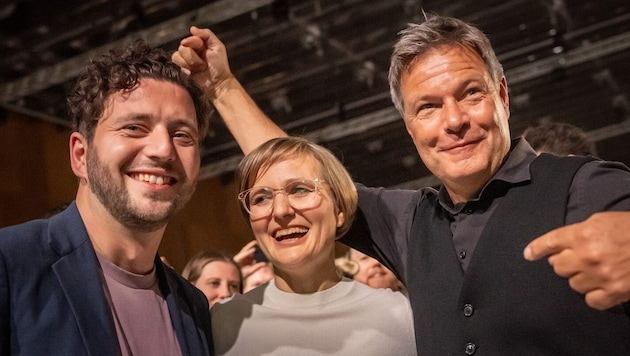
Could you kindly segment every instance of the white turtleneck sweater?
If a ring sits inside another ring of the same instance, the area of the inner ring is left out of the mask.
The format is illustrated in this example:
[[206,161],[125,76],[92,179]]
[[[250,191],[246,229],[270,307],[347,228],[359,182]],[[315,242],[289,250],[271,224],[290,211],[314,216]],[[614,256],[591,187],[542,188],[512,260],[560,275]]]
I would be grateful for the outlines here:
[[216,355],[330,355],[349,356],[356,355],[367,356],[371,355],[408,356],[416,355],[412,313],[408,300],[403,294],[386,289],[375,289],[344,277],[338,284],[324,291],[308,294],[287,293],[278,289],[273,280],[243,295],[235,295],[230,301],[215,304],[211,310],[212,329]]

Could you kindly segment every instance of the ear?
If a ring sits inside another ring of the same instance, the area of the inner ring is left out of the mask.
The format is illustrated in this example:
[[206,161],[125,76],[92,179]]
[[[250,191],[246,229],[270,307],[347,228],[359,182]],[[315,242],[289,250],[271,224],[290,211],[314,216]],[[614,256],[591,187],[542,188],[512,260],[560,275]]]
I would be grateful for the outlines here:
[[336,227],[339,228],[345,223],[345,218],[344,213],[340,211],[340,212],[337,213],[337,222]]
[[86,139],[81,133],[77,132],[73,132],[70,137],[69,143],[70,159],[71,167],[74,173],[78,178],[82,178],[87,179],[87,170],[86,165],[88,144]]
[[499,94],[504,108],[506,112],[508,119],[509,117],[509,98],[507,81],[505,77],[502,77],[500,83]]

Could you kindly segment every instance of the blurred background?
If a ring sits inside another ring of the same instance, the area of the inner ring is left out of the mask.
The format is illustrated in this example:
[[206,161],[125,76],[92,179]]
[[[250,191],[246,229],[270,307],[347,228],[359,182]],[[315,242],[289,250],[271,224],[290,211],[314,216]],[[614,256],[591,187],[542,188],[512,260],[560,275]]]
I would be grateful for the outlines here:
[[[70,128],[65,109],[65,96],[75,77],[90,57],[139,37],[172,53],[191,25],[211,28],[227,46],[232,70],[263,110],[291,134],[309,137],[332,150],[343,161],[355,179],[368,185],[415,188],[438,183],[422,164],[400,118],[390,101],[387,77],[389,57],[398,32],[410,22],[422,21],[422,10],[461,18],[481,28],[489,37],[505,70],[510,92],[512,136],[517,137],[528,126],[543,120],[567,122],[587,131],[602,158],[630,163],[630,3],[626,0],[428,0],[231,0],[209,1],[185,0],[3,0],[0,6],[0,181],[0,227],[36,218],[73,199],[77,185],[68,163],[68,139]],[[198,249],[214,247],[233,253],[252,237],[236,203],[232,172],[242,156],[231,135],[216,116],[202,149],[202,180],[189,206],[170,224],[161,251],[177,269]]]

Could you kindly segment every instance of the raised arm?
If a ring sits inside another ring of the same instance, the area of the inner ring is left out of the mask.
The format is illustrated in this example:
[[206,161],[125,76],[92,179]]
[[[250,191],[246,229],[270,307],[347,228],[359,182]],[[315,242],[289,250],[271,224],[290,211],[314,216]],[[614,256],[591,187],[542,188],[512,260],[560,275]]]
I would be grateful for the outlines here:
[[212,102],[242,150],[246,154],[264,142],[272,138],[286,136],[285,132],[268,117],[257,105],[230,71],[226,49],[224,45],[210,29],[202,29],[192,26],[190,30],[191,35],[181,41],[178,50],[172,54],[172,61],[178,65],[203,87],[208,98]]

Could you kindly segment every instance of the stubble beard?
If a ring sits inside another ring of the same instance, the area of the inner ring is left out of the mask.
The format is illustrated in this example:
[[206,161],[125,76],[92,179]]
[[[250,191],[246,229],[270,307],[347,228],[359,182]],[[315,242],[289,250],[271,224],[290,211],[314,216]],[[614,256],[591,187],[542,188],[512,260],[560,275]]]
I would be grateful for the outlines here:
[[119,179],[115,179],[113,175],[101,161],[95,148],[93,148],[87,152],[87,169],[90,190],[95,194],[101,203],[115,219],[123,225],[131,229],[143,232],[150,232],[155,231],[165,226],[173,215],[180,210],[188,201],[194,192],[196,184],[191,184],[184,187],[175,195],[158,192],[153,192],[145,195],[146,200],[154,202],[148,207],[139,206],[143,202],[133,201],[126,187]]

